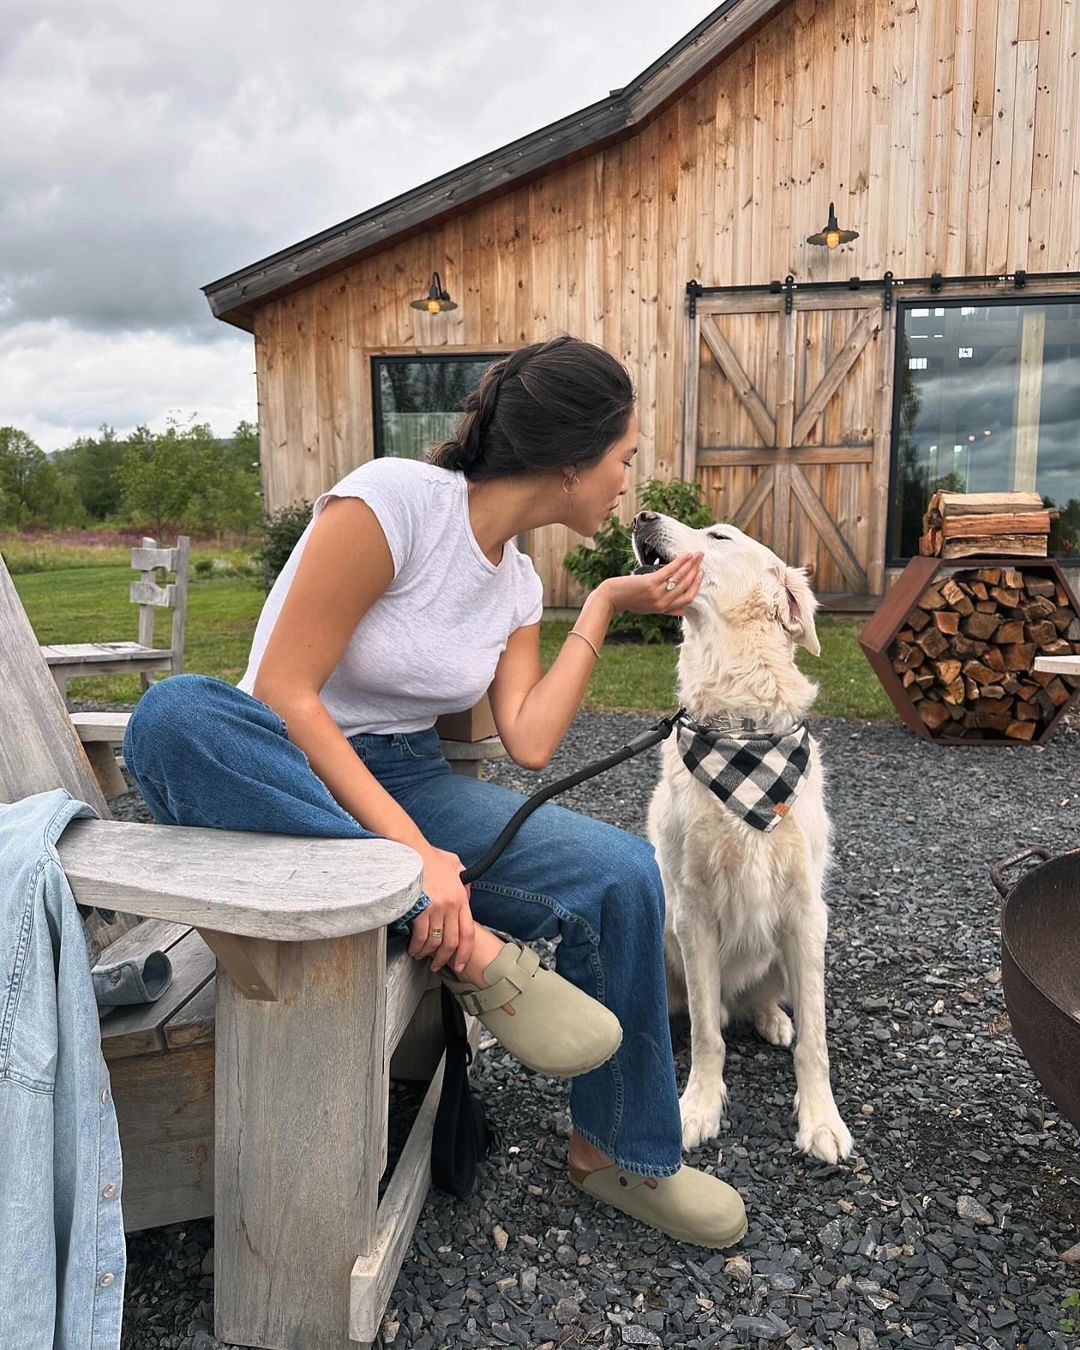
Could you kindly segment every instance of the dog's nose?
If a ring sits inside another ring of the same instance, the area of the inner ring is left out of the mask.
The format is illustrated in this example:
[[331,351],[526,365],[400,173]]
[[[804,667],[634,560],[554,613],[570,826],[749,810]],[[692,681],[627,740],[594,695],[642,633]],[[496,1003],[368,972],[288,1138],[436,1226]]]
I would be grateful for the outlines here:
[[647,510],[641,510],[635,517],[635,524],[640,523],[647,523],[655,521],[659,518],[658,513]]

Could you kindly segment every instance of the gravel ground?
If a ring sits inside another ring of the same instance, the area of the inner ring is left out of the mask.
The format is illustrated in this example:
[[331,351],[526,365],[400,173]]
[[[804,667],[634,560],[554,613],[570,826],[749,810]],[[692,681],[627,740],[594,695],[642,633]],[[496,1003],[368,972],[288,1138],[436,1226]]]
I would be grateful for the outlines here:
[[[450,1347],[662,1346],[722,1350],[761,1345],[869,1350],[876,1346],[1005,1349],[1080,1346],[1080,1337],[1059,1329],[1066,1291],[1080,1286],[1080,1266],[1062,1258],[1080,1239],[1080,1154],[1075,1131],[1046,1099],[1012,1038],[1001,992],[997,895],[988,881],[988,862],[1035,841],[1057,852],[1076,845],[1080,732],[1070,724],[1046,747],[944,748],[919,741],[899,726],[818,719],[837,845],[827,893],[832,913],[827,978],[829,1039],[835,1097],[857,1143],[851,1162],[833,1167],[793,1151],[791,1056],[738,1027],[727,1037],[730,1114],[719,1147],[699,1150],[689,1161],[719,1173],[745,1195],[751,1227],[736,1253],[717,1254],[672,1243],[579,1194],[564,1175],[567,1087],[526,1072],[495,1046],[479,1056],[473,1081],[504,1141],[467,1202],[431,1193],[389,1304],[380,1343],[404,1350]],[[130,1237],[124,1350],[212,1350],[212,1223],[203,1221]],[[640,833],[657,767],[654,751],[564,795],[562,802]],[[639,716],[581,714],[544,776],[497,764],[489,777],[525,791],[617,747],[647,724]],[[688,1073],[688,1024],[677,1018],[672,1027],[681,1084]],[[137,819],[142,803],[133,794],[117,803],[118,813]]]

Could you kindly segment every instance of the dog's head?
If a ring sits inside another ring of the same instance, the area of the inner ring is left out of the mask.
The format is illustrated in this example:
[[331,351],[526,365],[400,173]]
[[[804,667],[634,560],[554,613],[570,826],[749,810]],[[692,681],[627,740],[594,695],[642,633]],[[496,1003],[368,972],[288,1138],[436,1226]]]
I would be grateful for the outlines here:
[[788,565],[772,551],[729,524],[719,523],[695,530],[665,515],[643,510],[634,520],[632,543],[637,562],[635,573],[654,571],[683,552],[702,550],[704,579],[697,596],[685,610],[685,621],[691,631],[701,628],[737,628],[744,634],[748,628],[775,632],[819,657],[820,649],[813,617],[818,606],[804,570]]

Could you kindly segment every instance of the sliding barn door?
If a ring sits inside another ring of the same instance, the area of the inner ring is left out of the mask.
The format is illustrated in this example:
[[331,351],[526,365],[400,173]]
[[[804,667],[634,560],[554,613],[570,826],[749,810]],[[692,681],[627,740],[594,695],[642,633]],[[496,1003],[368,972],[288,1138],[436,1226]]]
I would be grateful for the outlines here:
[[884,587],[884,554],[891,417],[892,313],[883,313],[881,299],[847,292],[807,293],[793,295],[791,313],[786,312],[785,295],[737,294],[698,298],[689,347],[685,412],[686,473],[694,468],[717,519],[727,518],[793,564],[812,565],[814,590],[837,600],[880,595]]

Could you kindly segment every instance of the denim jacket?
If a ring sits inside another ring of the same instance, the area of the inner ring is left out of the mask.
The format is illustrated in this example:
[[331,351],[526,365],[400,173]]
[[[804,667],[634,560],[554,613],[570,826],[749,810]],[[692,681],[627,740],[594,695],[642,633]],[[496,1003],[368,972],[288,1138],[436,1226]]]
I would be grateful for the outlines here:
[[4,1286],[0,1302],[0,1345],[5,1350],[108,1350],[119,1347],[126,1259],[121,1203],[121,1159],[117,1120],[101,1048],[98,1017],[82,920],[54,846],[70,820],[97,813],[60,789],[0,807],[0,1267]]

